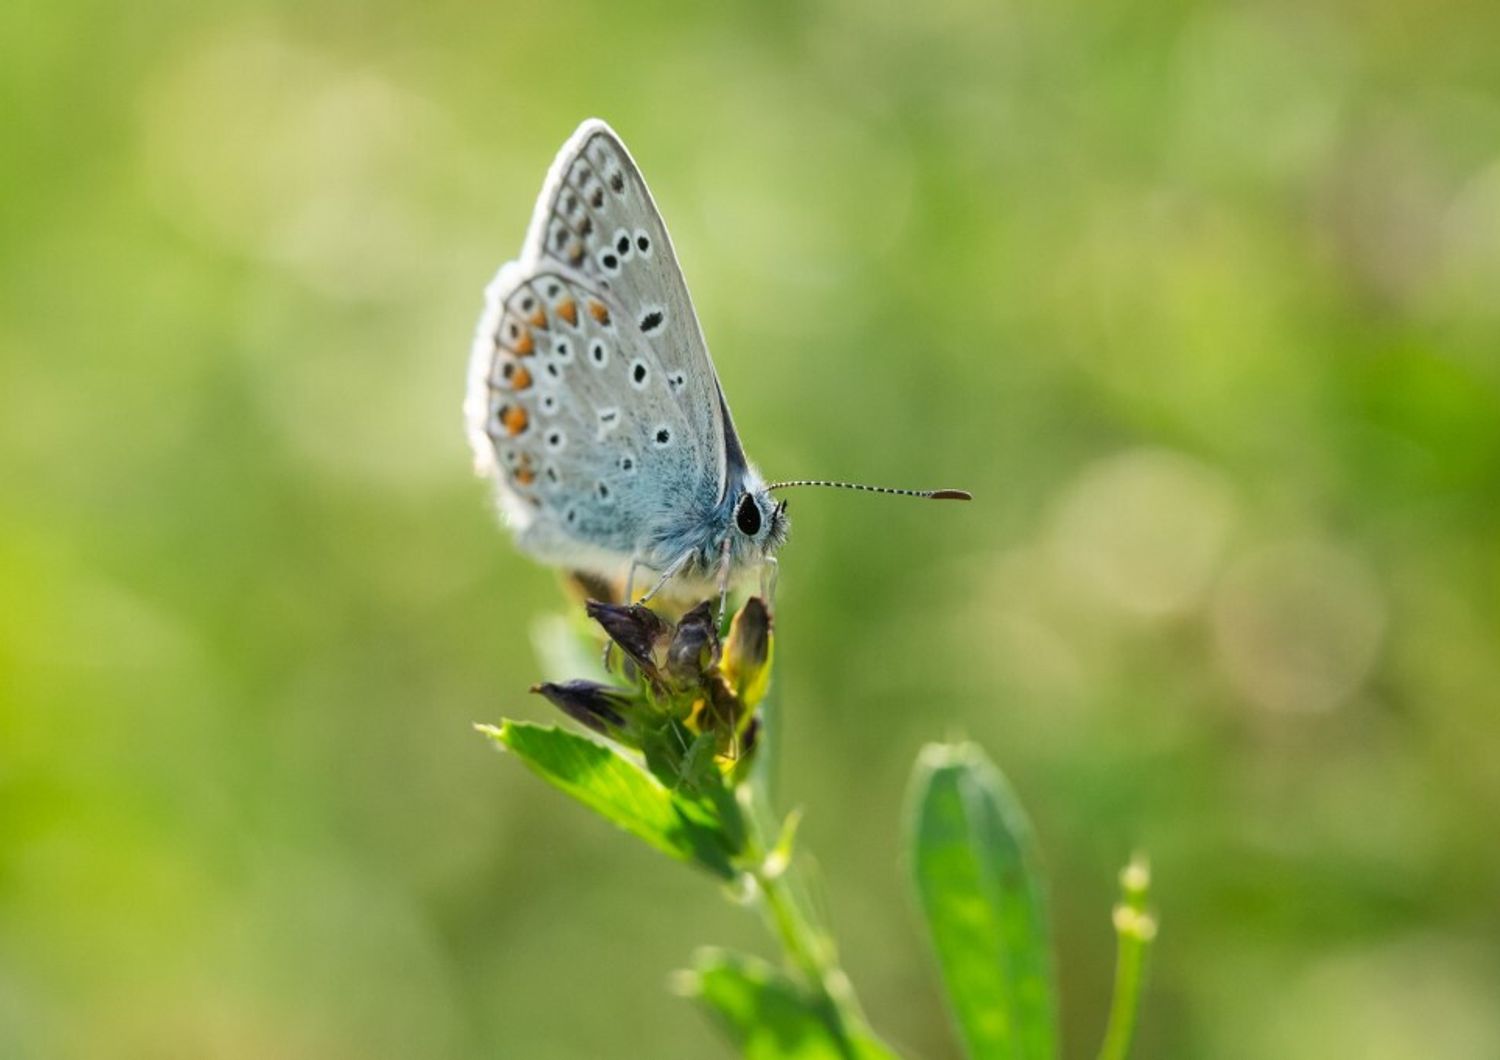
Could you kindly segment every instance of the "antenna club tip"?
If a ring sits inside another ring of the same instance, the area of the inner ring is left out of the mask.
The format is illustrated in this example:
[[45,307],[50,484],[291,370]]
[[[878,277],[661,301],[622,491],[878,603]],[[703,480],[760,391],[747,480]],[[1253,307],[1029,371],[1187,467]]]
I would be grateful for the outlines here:
[[950,489],[934,490],[930,495],[930,499],[951,500],[969,501],[972,500],[972,494],[964,490]]

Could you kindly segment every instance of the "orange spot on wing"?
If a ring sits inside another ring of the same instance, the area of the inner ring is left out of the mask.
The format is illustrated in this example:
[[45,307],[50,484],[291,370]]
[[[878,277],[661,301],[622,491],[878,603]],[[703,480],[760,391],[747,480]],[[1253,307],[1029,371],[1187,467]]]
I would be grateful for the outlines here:
[[556,308],[559,315],[571,326],[576,326],[578,322],[578,316],[576,302],[571,298],[567,298],[560,302]]
[[534,327],[545,330],[548,328],[547,316],[544,310],[539,307],[535,311],[528,319],[529,323]]
[[509,436],[514,437],[525,431],[530,419],[525,409],[518,405],[507,405],[500,410],[499,417],[501,422]]
[[531,454],[527,452],[521,452],[517,454],[516,465],[510,470],[510,476],[513,482],[520,486],[529,486],[536,480],[536,472]]
[[587,305],[588,310],[593,319],[602,326],[608,326],[610,322],[610,315],[608,309],[602,302],[590,298]]
[[510,374],[509,378],[512,389],[518,391],[523,391],[530,388],[532,384],[532,378],[530,372],[524,367],[518,366]]
[[529,330],[523,329],[515,340],[512,349],[517,356],[523,357],[532,355],[535,349],[533,339]]

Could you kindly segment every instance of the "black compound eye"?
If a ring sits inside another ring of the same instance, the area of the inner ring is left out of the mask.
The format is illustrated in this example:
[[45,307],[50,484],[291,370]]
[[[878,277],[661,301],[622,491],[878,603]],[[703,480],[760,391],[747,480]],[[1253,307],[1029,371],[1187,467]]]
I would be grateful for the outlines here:
[[736,525],[743,534],[753,537],[758,533],[761,527],[761,514],[751,493],[745,493],[738,506],[736,514]]

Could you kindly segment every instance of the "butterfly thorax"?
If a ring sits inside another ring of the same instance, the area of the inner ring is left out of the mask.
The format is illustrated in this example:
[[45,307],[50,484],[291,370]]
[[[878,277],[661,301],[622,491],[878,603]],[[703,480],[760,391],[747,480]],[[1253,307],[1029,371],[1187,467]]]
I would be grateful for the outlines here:
[[718,581],[726,564],[731,577],[760,567],[768,558],[772,558],[788,538],[789,524],[784,503],[777,503],[753,468],[738,467],[720,501],[707,510],[685,511],[659,521],[639,557],[644,566],[663,571],[685,556],[689,557],[681,569],[681,575],[695,582]]

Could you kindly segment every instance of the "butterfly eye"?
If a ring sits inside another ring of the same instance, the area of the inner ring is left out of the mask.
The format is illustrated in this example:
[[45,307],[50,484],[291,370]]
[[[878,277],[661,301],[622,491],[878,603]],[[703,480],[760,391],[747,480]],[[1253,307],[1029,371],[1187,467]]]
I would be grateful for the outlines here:
[[740,531],[747,536],[753,537],[758,533],[761,527],[761,514],[752,494],[747,492],[743,495],[736,512],[736,524]]

